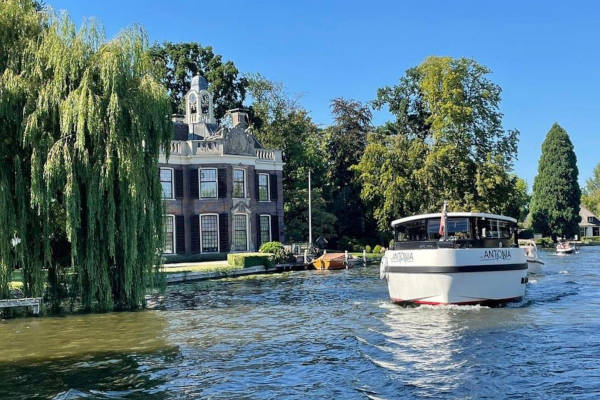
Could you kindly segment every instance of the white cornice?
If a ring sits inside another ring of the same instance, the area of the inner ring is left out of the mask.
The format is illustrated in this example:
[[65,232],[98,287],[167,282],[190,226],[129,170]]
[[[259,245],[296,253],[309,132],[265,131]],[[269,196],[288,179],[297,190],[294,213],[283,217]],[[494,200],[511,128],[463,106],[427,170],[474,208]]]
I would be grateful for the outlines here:
[[174,165],[219,164],[244,165],[253,166],[257,169],[262,170],[271,170],[282,171],[284,163],[270,160],[265,160],[250,156],[236,155],[212,155],[208,154],[204,155],[189,156],[171,155],[167,161],[164,154],[160,154],[158,162],[162,164]]

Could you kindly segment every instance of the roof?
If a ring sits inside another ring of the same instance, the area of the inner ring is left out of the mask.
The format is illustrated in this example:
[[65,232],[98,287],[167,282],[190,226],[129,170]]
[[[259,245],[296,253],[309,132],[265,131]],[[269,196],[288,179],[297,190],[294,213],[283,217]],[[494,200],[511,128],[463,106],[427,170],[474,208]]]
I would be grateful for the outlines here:
[[[580,227],[593,227],[600,226],[600,222],[599,218],[588,209],[582,205],[581,204],[579,214],[581,218],[581,222],[579,224]],[[588,217],[593,217],[597,223],[592,223],[588,222]]]
[[[494,219],[502,220],[517,223],[517,220],[511,217],[493,214],[486,213],[466,212],[448,212],[446,217],[474,217]],[[390,224],[393,226],[407,222],[418,220],[425,219],[441,218],[442,213],[432,213],[430,214],[424,214],[411,216],[395,220]]]

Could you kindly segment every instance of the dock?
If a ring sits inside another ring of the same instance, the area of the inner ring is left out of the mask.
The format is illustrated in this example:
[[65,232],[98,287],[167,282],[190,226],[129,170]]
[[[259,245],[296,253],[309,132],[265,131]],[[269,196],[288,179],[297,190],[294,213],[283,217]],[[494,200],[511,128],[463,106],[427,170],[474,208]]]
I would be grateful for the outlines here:
[[6,299],[0,300],[0,309],[20,307],[32,307],[33,314],[39,314],[41,306],[42,299],[40,296],[35,298],[28,298]]

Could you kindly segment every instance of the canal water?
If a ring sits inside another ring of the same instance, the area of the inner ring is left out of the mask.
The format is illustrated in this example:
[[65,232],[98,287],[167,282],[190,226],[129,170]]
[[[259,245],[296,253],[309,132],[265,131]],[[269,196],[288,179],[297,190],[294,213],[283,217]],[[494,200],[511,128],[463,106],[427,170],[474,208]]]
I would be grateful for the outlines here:
[[379,280],[377,266],[330,272],[307,271],[206,282],[169,287],[163,309],[141,312],[6,320],[0,322],[0,399],[368,399],[408,399],[412,398],[453,399],[591,399],[600,397],[600,247],[588,247],[569,257],[544,252],[541,256],[546,263],[543,275],[531,277],[524,302],[502,308],[464,306],[403,308],[389,302],[385,281]]

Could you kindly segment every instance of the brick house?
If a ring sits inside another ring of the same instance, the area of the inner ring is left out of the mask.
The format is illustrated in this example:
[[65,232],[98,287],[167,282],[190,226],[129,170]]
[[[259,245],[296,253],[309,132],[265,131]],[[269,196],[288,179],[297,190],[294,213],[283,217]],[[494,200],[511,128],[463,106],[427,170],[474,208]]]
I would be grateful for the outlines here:
[[216,123],[213,113],[213,100],[206,81],[203,77],[195,76],[184,98],[186,105],[186,116],[174,115],[174,138],[171,143],[171,151],[168,160],[163,153],[159,159],[160,177],[166,209],[164,254],[187,254],[240,252],[257,250],[262,243],[273,240],[283,241],[285,231],[283,223],[282,151],[273,149],[265,149],[252,134],[248,124],[248,114],[242,109],[229,110],[221,125]]

